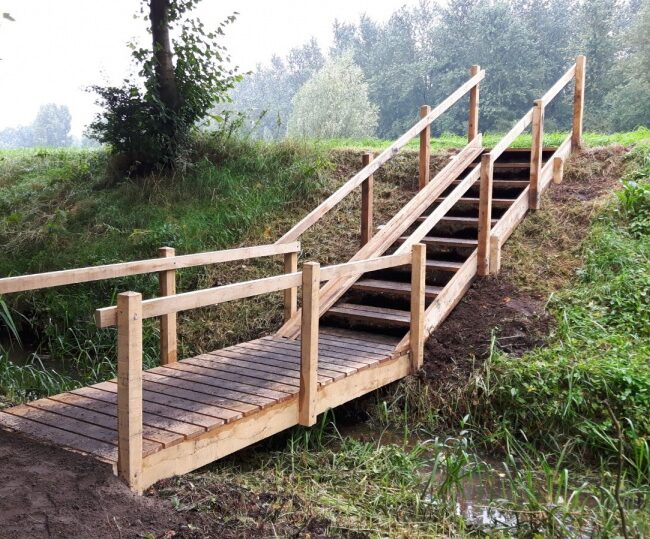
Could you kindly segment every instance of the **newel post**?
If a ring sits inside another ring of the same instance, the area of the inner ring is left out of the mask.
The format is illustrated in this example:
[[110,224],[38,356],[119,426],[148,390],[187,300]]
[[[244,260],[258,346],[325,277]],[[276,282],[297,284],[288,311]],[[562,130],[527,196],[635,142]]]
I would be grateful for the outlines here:
[[320,264],[313,262],[308,262],[303,265],[303,296],[301,334],[301,361],[299,399],[299,424],[305,426],[311,426],[315,424],[316,418],[318,351],[319,321],[320,300],[319,296],[320,288]]
[[[479,84],[477,84],[469,91],[469,103],[468,126],[468,142],[471,142],[478,135],[479,115]],[[480,72],[480,65],[472,65],[469,72],[472,78]]]
[[[374,177],[372,174],[362,183],[361,204],[361,237],[360,242],[362,247],[367,244],[373,235],[373,210],[374,188]],[[362,155],[362,165],[364,168],[372,162],[374,156],[371,152],[367,152]]]
[[478,228],[477,267],[477,273],[481,276],[487,276],[490,272],[490,243],[493,175],[494,162],[492,156],[488,153],[482,155],[480,169],[480,192],[479,205]]
[[534,101],[532,125],[532,140],[531,151],[530,172],[529,205],[529,209],[539,209],[541,204],[541,199],[539,191],[539,182],[542,166],[543,143],[544,129],[544,103],[542,99]]
[[[160,356],[162,365],[173,363],[177,361],[177,317],[176,313],[162,315],[160,318]],[[159,292],[160,296],[176,295],[176,270],[172,269],[159,272]],[[175,249],[170,247],[161,247],[158,252],[160,258],[169,258],[175,256]]]
[[425,298],[426,276],[426,246],[423,244],[414,244],[412,248],[411,273],[411,302],[410,325],[410,348],[411,370],[413,373],[418,371],[423,365],[423,358],[425,335]]
[[586,58],[583,54],[576,58],[575,84],[573,108],[572,137],[571,145],[572,151],[576,151],[580,149],[582,144],[583,120],[584,106],[585,76],[586,76]]
[[118,373],[117,403],[118,421],[118,474],[135,492],[142,492],[143,426],[142,353],[142,295],[134,292],[126,292],[118,295],[117,301],[118,361],[117,369]]
[[[284,321],[286,322],[292,318],[297,312],[297,288],[294,287],[284,290]],[[292,252],[284,254],[284,273],[294,273],[298,271],[298,252]]]
[[[430,177],[430,134],[431,132],[430,123],[420,133],[419,165],[419,189],[423,188],[429,183]],[[420,117],[423,118],[427,117],[431,111],[431,107],[427,105],[423,105],[420,109]]]

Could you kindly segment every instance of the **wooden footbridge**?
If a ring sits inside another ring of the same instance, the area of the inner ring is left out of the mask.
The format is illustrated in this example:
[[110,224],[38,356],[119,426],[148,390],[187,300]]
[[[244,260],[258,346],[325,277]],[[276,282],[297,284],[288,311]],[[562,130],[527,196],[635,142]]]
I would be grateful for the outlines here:
[[[99,327],[117,326],[118,378],[0,411],[0,427],[106,461],[138,493],[162,478],[185,473],[295,425],[313,425],[318,414],[409,375],[422,367],[424,342],[462,298],[475,276],[498,272],[501,247],[529,210],[539,208],[541,195],[552,181],[561,182],[564,159],[581,144],[585,59],[579,56],[576,62],[492,150],[484,148],[478,130],[479,84],[486,74],[477,66],[471,67],[471,78],[435,108],[421,107],[421,119],[379,156],[363,155],[363,168],[273,245],[176,256],[171,248],[162,248],[156,259],[0,279],[0,295],[159,271],[160,296],[144,300],[138,292],[119,293],[117,305],[97,310],[95,319]],[[179,361],[176,356],[176,316],[178,312],[284,290],[285,322],[276,334]],[[298,271],[299,237],[358,186],[362,189],[361,248],[348,263],[327,267],[308,261]],[[420,137],[419,191],[390,221],[373,233],[373,174],[414,137]],[[284,256],[285,273],[267,278],[176,294],[174,272],[180,268],[276,255]],[[430,178],[430,124],[467,93],[469,97],[468,142],[434,178]],[[544,109],[571,80],[575,80],[573,130],[558,148],[543,148]],[[155,317],[161,320],[161,366],[142,371],[142,320]],[[532,124],[532,148],[522,150],[508,148]],[[302,287],[302,308],[298,310],[298,288]]]

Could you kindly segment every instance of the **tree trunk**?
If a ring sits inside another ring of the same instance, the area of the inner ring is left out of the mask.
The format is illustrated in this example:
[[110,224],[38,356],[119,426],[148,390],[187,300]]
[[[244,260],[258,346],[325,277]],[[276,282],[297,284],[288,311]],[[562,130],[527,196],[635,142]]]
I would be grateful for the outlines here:
[[155,60],[155,71],[157,83],[161,101],[169,108],[173,110],[177,110],[179,103],[179,97],[176,84],[175,73],[173,62],[173,55],[170,42],[168,14],[169,6],[169,0],[150,0],[150,16],[153,44],[153,49]]

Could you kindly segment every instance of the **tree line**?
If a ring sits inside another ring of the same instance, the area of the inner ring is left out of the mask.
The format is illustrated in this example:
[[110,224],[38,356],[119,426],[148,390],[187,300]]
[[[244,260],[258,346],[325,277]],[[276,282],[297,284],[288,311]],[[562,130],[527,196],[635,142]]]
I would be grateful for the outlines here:
[[[590,130],[606,132],[633,129],[650,121],[650,0],[452,0],[444,5],[431,0],[422,0],[416,7],[401,7],[384,23],[363,14],[356,23],[333,23],[333,46],[325,53],[314,39],[294,49],[284,58],[275,55],[268,66],[260,66],[236,86],[232,94],[234,109],[247,115],[249,131],[256,136],[269,139],[292,135],[320,136],[322,129],[296,131],[292,126],[332,124],[332,110],[346,117],[373,116],[377,108],[376,128],[371,121],[363,134],[393,139],[413,124],[421,104],[435,105],[467,78],[469,65],[478,64],[489,74],[481,86],[481,131],[505,131],[530,108],[534,99],[540,97],[574,61],[577,54],[585,54],[588,58],[585,127]],[[350,85],[367,95],[351,103],[352,91],[343,94],[347,100],[328,105],[328,96],[342,94],[335,80],[322,74],[333,69],[350,57],[359,76]],[[569,127],[571,91],[566,89],[547,111],[547,129],[565,129]],[[465,131],[466,108],[458,105],[432,126],[438,132],[461,132]],[[305,107],[303,96],[307,84],[310,88],[309,95],[322,97]],[[342,129],[330,136],[358,136],[360,132]]]

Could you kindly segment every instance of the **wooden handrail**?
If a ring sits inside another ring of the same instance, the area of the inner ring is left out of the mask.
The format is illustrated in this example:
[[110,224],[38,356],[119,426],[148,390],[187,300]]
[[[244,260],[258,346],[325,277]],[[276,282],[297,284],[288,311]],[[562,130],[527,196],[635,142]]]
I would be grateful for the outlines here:
[[489,153],[494,161],[503,154],[503,153],[532,122],[533,113],[533,109],[531,108],[493,148]]
[[574,77],[576,73],[576,64],[574,63],[557,81],[541,98],[541,100],[544,106],[548,105],[557,95]]
[[299,241],[281,244],[273,244],[216,251],[120,263],[19,276],[0,278],[0,294],[12,293],[103,280],[149,273],[173,270],[197,266],[229,262],[240,260],[299,252],[301,247]]
[[332,209],[365,180],[393,157],[409,142],[473,88],[485,77],[485,70],[481,70],[462,85],[430,112],[416,123],[385,150],[380,153],[376,158],[351,178],[342,186],[282,236],[275,244],[279,244],[297,240],[302,234],[322,218],[326,213]]

